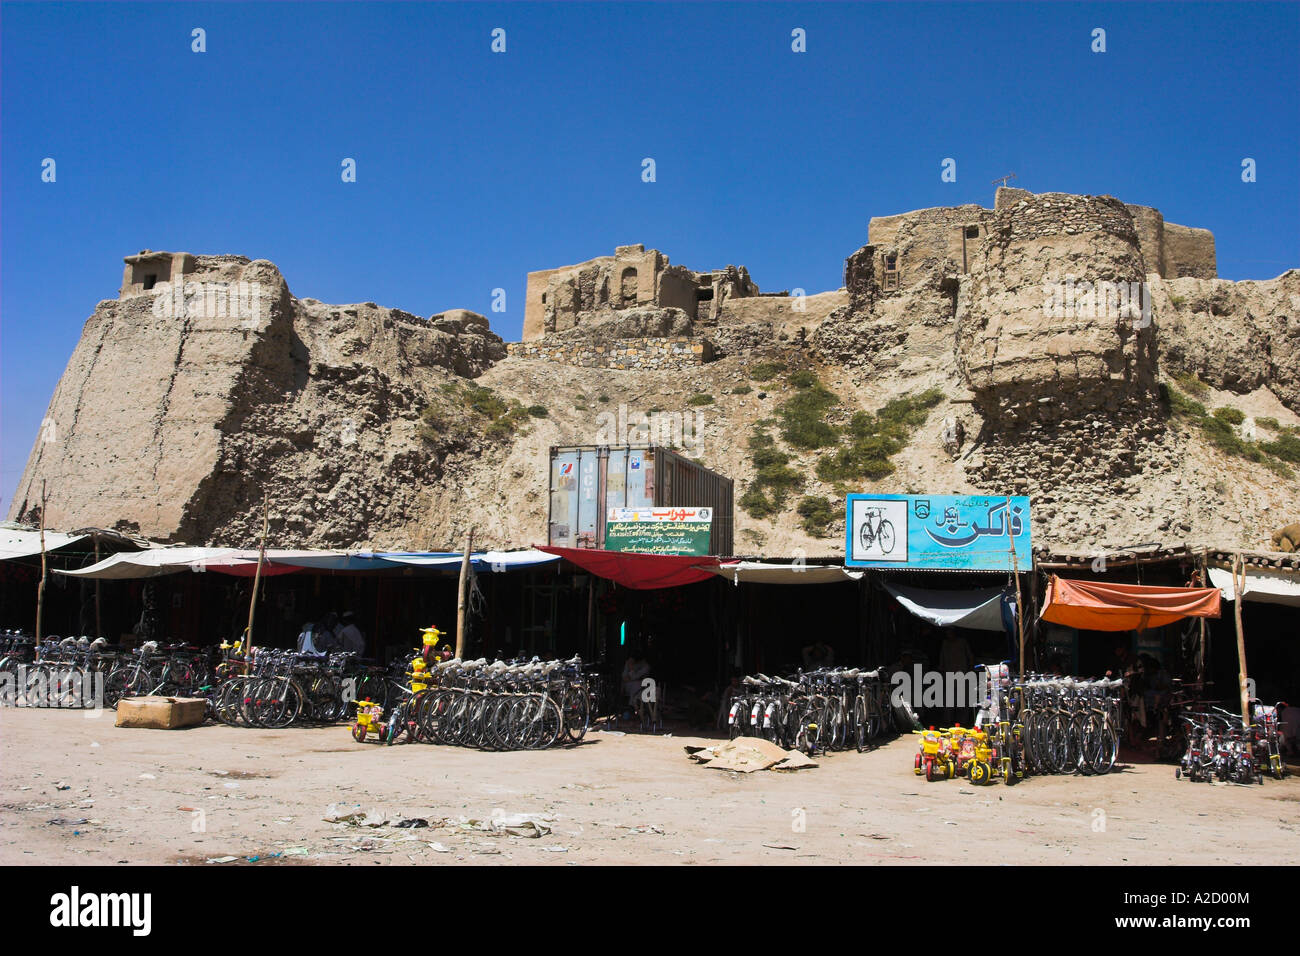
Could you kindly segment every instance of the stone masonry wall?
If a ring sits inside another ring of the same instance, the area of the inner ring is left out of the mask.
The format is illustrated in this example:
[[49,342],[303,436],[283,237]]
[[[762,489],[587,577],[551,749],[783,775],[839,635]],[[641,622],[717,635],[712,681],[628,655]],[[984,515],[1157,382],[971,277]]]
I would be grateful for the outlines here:
[[615,369],[668,369],[696,367],[713,360],[712,348],[704,338],[681,337],[625,339],[601,343],[578,342],[555,344],[540,342],[507,343],[508,355],[514,357],[539,358],[575,366]]

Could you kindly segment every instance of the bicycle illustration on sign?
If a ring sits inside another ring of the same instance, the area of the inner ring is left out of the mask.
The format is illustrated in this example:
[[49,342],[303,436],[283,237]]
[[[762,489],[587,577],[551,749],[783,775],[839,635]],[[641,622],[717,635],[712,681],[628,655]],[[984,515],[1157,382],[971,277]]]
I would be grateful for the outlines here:
[[892,553],[895,541],[895,531],[892,523],[883,517],[883,508],[867,508],[866,513],[866,518],[860,526],[859,535],[860,542],[863,550],[870,551],[879,542],[879,550],[885,554]]
[[909,519],[907,502],[887,499],[862,499],[854,502],[851,517],[851,533],[852,557],[857,560],[894,562],[905,563],[908,559],[908,523]]

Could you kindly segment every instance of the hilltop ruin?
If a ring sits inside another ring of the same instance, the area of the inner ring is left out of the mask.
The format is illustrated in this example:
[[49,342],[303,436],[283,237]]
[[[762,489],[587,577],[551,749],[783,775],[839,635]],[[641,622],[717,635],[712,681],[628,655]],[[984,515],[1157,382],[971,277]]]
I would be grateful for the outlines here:
[[[292,295],[282,274],[267,260],[146,251],[127,257],[119,297],[98,304],[61,379],[10,510],[11,520],[32,519],[43,477],[52,486],[47,525],[118,527],[165,541],[244,545],[255,538],[266,491],[276,546],[451,547],[471,523],[487,545],[514,546],[545,540],[546,446],[593,441],[598,413],[622,403],[651,410],[703,408],[703,445],[693,453],[744,487],[756,471],[746,444],[790,389],[782,380],[748,385],[758,363],[812,370],[833,394],[832,418],[843,428],[856,410],[874,411],[893,397],[936,388],[942,397],[887,477],[863,489],[1029,493],[1035,498],[1035,539],[1060,548],[1164,538],[1261,547],[1300,497],[1294,472],[1226,456],[1170,413],[1167,383],[1173,375],[1199,380],[1209,397],[1284,430],[1300,424],[1300,270],[1264,282],[1218,280],[1212,233],[1166,222],[1158,211],[1113,199],[1001,188],[992,208],[966,204],[870,219],[865,245],[845,258],[844,287],[808,296],[795,289],[764,293],[741,265],[695,272],[642,245],[619,246],[613,255],[528,274],[522,342],[504,344],[481,315],[461,309],[424,317],[370,303],[334,306]],[[788,504],[775,516],[737,515],[737,550],[743,553],[836,553],[843,523],[809,533]],[[835,500],[846,488],[815,476],[819,453],[788,447],[806,493]],[[485,404],[515,409],[491,433],[456,415]]]

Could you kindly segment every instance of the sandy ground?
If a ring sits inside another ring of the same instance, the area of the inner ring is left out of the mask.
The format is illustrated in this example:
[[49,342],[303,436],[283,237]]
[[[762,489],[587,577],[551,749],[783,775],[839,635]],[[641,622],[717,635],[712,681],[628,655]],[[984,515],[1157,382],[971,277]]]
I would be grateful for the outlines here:
[[[0,864],[203,864],[209,859],[234,856],[229,865],[307,863],[628,864],[797,863],[1276,864],[1300,863],[1300,785],[1295,777],[1251,787],[1177,782],[1170,766],[1133,763],[1105,778],[1031,778],[1016,786],[973,787],[961,780],[929,784],[912,774],[913,740],[904,737],[868,754],[845,752],[823,758],[814,770],[744,775],[701,767],[685,758],[683,747],[699,738],[593,734],[579,747],[541,752],[493,753],[420,745],[386,747],[352,742],[347,727],[262,731],[211,725],[177,732],[114,728],[111,712],[91,720],[79,711],[0,709]],[[321,820],[332,804],[429,819],[428,829],[360,828]],[[497,811],[548,816],[551,832],[538,838],[490,834],[455,821],[489,819]]]

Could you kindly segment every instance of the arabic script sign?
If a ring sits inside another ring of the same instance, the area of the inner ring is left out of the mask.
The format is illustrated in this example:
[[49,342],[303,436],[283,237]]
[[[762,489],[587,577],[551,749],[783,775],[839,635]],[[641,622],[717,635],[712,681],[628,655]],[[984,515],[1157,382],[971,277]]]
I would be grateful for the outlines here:
[[707,555],[709,551],[712,509],[707,507],[697,508],[663,507],[659,508],[609,508],[607,514],[605,550],[670,555]]
[[949,570],[1011,570],[1013,561],[1017,570],[1032,571],[1029,497],[1017,496],[886,495],[850,494],[847,498],[846,565],[858,567],[904,567]]

